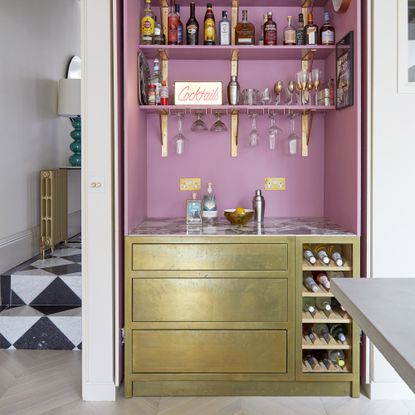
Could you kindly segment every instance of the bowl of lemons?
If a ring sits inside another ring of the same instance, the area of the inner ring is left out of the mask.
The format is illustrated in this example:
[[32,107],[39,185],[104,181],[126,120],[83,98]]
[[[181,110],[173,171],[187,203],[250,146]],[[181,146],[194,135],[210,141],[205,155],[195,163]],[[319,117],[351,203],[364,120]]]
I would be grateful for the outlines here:
[[254,212],[253,210],[241,208],[239,207],[240,208],[232,209],[228,209],[224,211],[224,215],[227,219],[232,225],[244,225],[248,223],[254,216]]

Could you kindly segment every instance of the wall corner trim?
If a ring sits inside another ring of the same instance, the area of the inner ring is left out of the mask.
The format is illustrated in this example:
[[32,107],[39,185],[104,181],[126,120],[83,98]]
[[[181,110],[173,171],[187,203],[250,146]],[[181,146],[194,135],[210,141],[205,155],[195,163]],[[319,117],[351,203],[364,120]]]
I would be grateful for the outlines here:
[[102,383],[84,382],[82,390],[82,399],[85,401],[116,401],[116,396],[117,389],[114,382],[108,383]]

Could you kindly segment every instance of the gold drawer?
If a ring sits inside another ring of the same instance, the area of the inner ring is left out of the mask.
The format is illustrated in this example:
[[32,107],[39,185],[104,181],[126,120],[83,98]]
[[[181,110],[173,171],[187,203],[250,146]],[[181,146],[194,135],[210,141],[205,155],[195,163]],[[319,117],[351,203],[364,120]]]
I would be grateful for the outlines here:
[[286,279],[171,279],[148,279],[136,278],[132,280],[133,294],[132,320],[138,322],[147,322],[151,321],[164,322],[192,321],[197,322],[287,322],[287,306],[288,284]]
[[132,373],[286,373],[286,330],[234,330],[230,331],[218,330],[206,330],[202,331],[194,330],[134,330],[132,336]]
[[231,244],[134,244],[132,247],[132,270],[139,270],[245,270],[284,271],[288,269],[288,245],[283,243],[279,244]]

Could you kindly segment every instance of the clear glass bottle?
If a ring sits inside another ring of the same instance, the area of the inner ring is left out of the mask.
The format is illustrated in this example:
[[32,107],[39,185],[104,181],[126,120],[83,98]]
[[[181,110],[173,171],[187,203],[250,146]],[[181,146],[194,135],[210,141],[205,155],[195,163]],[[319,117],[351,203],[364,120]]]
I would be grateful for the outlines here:
[[255,45],[255,26],[248,21],[248,10],[242,10],[242,21],[237,24],[235,29],[236,45]]
[[153,75],[151,78],[151,85],[154,85],[156,89],[155,93],[156,95],[156,105],[160,105],[160,98],[161,80],[160,67],[160,63],[159,59],[155,59],[153,65]]
[[343,368],[345,365],[345,355],[343,351],[341,350],[333,350],[328,352],[328,359],[341,368]]
[[144,14],[141,20],[141,43],[145,45],[149,45],[153,43],[153,39],[155,28],[155,23],[154,16],[153,12],[151,8],[151,0],[144,0],[145,4]]
[[217,218],[218,214],[217,207],[216,198],[213,191],[213,183],[209,181],[207,189],[207,194],[204,196],[203,201],[203,218],[205,218],[209,220],[207,221],[211,221]]
[[177,45],[178,43],[178,25],[179,21],[174,6],[171,6],[169,10],[168,21],[168,44],[171,45]]
[[154,30],[153,43],[154,44],[160,45],[163,44],[163,36],[161,24],[157,21],[157,16],[154,16],[155,26]]
[[183,45],[183,34],[184,36],[183,29],[183,23],[181,22],[180,13],[180,5],[178,4],[175,5],[175,10],[178,21],[177,23],[178,25],[178,30],[177,34],[178,40],[177,44],[179,45]]
[[187,20],[186,29],[186,41],[187,45],[198,45],[199,41],[199,24],[195,16],[195,3],[193,2],[191,3],[190,4],[190,16],[188,22]]
[[320,43],[323,45],[334,45],[335,43],[335,30],[333,26],[331,25],[330,20],[330,13],[325,11],[324,16],[324,23],[320,30]]
[[304,22],[304,17],[302,13],[299,14],[299,19],[298,26],[296,30],[296,44],[299,45],[306,45],[306,36]]
[[309,12],[308,17],[308,23],[306,27],[305,26],[306,36],[306,44],[309,45],[317,45],[318,43],[318,26],[313,23],[313,14]]
[[264,26],[268,19],[267,13],[264,13],[263,16],[263,22],[262,22],[260,31],[258,45],[264,46]]
[[311,275],[306,275],[304,282],[305,287],[311,292],[319,292],[321,291],[319,286],[316,283]]
[[330,259],[327,253],[326,246],[323,245],[316,248],[316,252],[318,257],[325,265],[329,265],[330,261]]
[[292,16],[288,16],[287,21],[288,19],[288,23],[287,25],[284,29],[284,45],[295,45],[296,43],[296,31],[293,25],[292,24]]
[[273,17],[272,12],[268,12],[267,15],[267,21],[264,25],[264,45],[266,46],[270,46],[277,45],[277,24],[273,21]]
[[219,23],[219,44],[222,45],[230,45],[231,43],[231,25],[229,20],[228,17],[227,11],[222,11],[222,19]]
[[216,43],[216,36],[215,19],[214,14],[212,9],[212,5],[213,4],[209,3],[207,5],[207,9],[205,14],[204,23],[204,45],[215,45]]

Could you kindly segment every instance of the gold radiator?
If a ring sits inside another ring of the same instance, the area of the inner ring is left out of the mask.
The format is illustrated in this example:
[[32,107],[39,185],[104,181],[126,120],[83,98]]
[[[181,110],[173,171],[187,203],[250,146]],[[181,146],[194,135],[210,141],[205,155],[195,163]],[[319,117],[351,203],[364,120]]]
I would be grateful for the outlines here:
[[50,248],[53,252],[56,245],[63,241],[67,244],[68,234],[68,197],[67,170],[57,169],[59,170],[41,170],[40,175],[41,205],[41,254],[45,257],[45,251]]

